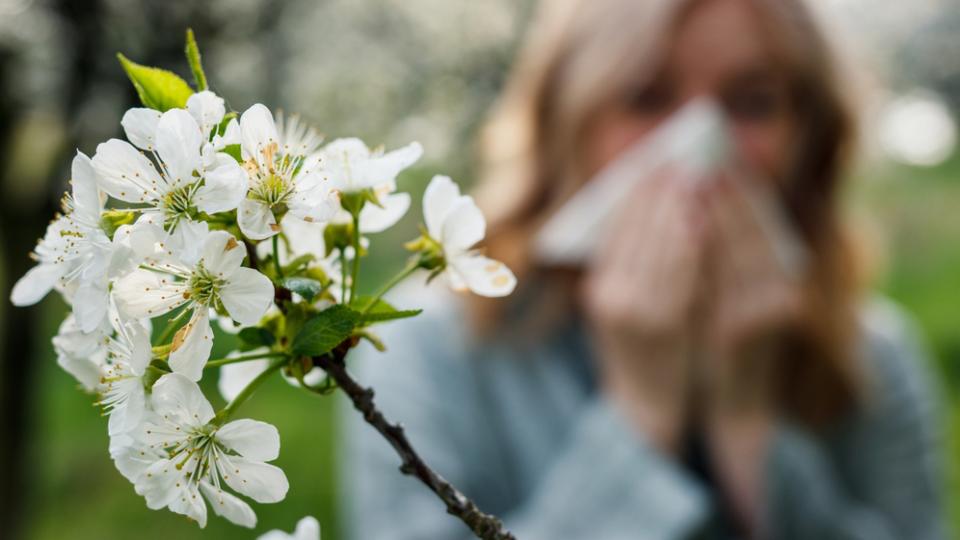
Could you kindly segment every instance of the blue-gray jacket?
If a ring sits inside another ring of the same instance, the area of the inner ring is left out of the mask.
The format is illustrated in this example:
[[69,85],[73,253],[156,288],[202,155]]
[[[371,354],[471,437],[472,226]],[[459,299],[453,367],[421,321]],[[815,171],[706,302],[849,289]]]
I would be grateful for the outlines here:
[[[377,402],[389,419],[403,422],[411,441],[428,463],[487,511],[500,516],[519,540],[626,539],[663,540],[722,537],[713,492],[678,462],[655,451],[597,391],[584,332],[568,329],[534,348],[499,342],[474,342],[457,302],[434,296],[426,307],[423,293],[397,301],[401,307],[412,307],[411,297],[427,308],[422,316],[385,326],[380,334],[390,350],[383,354],[366,349],[350,359],[350,367],[360,381],[375,388]],[[827,435],[817,437],[789,425],[780,426],[766,464],[766,528],[772,538],[804,540],[932,540],[944,538],[940,491],[939,442],[934,397],[914,334],[890,303],[877,301],[864,311],[862,353],[871,381],[868,405]],[[348,536],[357,540],[464,540],[472,536],[420,482],[398,472],[399,459],[388,444],[344,402],[343,477]]]

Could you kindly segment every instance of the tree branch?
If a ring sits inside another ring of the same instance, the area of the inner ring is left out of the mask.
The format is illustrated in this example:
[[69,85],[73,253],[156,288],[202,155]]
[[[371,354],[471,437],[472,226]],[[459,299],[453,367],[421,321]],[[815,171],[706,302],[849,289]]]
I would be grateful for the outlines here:
[[418,478],[445,503],[448,513],[457,517],[479,538],[486,540],[516,540],[512,534],[506,530],[499,519],[483,512],[468,498],[428,466],[417,453],[408,440],[402,426],[388,421],[374,403],[374,391],[358,384],[346,370],[344,359],[352,344],[348,340],[330,354],[313,358],[315,364],[323,369],[350,398],[354,406],[363,416],[366,422],[375,428],[391,445],[402,460],[400,472]]

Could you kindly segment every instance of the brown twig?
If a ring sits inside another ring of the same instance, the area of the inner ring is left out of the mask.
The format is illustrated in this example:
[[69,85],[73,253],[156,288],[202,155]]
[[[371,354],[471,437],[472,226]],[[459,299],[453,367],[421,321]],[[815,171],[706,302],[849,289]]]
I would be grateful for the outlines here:
[[372,426],[390,443],[401,459],[400,472],[418,478],[445,503],[448,513],[457,517],[479,538],[486,540],[516,540],[512,534],[506,530],[499,519],[483,512],[467,497],[428,466],[417,453],[408,440],[402,426],[388,421],[373,402],[374,390],[359,385],[346,370],[344,359],[352,344],[348,340],[330,354],[314,358],[315,364],[323,369],[350,398],[354,406],[363,416],[366,422]]

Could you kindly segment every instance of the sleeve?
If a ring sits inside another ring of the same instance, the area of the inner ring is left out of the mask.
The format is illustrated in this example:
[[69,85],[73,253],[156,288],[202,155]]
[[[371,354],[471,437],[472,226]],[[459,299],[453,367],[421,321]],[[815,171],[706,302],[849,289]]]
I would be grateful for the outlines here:
[[[496,462],[510,457],[491,449],[482,393],[474,391],[469,369],[463,369],[464,355],[457,347],[457,333],[441,321],[426,320],[399,328],[387,338],[388,354],[360,357],[356,369],[362,384],[374,386],[379,407],[390,420],[403,422],[411,442],[428,464],[478,504],[482,510],[497,514],[519,540],[548,540],[644,538],[654,540],[679,540],[689,538],[706,520],[709,505],[704,491],[680,466],[657,454],[633,433],[613,407],[601,399],[591,398],[578,412],[565,443],[556,449],[542,478],[521,495],[499,476],[509,469]],[[464,540],[472,536],[455,517],[446,514],[441,502],[420,482],[398,471],[399,459],[386,442],[348,406],[344,408],[344,489],[347,495],[346,514],[349,538],[368,540]]]
[[845,476],[839,476],[830,454],[817,440],[797,428],[783,427],[772,449],[768,489],[772,496],[772,508],[768,519],[778,538],[804,540],[938,540],[946,537],[941,511],[939,439],[933,387],[924,375],[925,359],[910,327],[887,309],[880,332],[870,338],[868,365],[874,368],[876,385],[871,386],[863,412],[848,428],[841,451]]

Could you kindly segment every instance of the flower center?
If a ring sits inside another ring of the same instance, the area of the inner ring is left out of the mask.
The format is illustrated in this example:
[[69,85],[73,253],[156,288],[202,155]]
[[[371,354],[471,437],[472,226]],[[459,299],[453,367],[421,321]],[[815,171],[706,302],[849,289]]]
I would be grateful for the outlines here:
[[209,272],[201,262],[195,268],[190,278],[188,286],[190,297],[194,302],[200,305],[208,306],[219,299],[219,292],[222,286],[226,283],[224,279],[216,276]]
[[243,166],[251,179],[249,197],[264,203],[274,210],[278,210],[278,206],[284,205],[294,189],[294,177],[302,163],[302,158],[297,156],[285,155],[279,152],[279,148],[276,143],[272,143],[261,151],[263,160],[259,161],[253,158],[246,161]]
[[192,218],[196,212],[192,202],[192,198],[195,193],[197,186],[196,184],[188,184],[174,189],[169,192],[163,197],[162,204],[165,215],[164,226],[168,231],[173,229],[182,218]]

